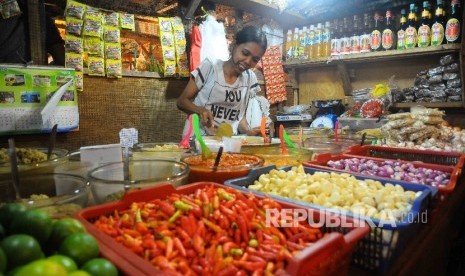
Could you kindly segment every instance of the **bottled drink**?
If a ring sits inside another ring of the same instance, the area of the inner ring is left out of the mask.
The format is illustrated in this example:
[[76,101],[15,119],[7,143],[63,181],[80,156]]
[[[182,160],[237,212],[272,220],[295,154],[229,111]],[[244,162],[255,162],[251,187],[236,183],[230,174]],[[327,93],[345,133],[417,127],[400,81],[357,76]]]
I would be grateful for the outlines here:
[[373,51],[377,51],[381,50],[381,41],[382,37],[381,32],[381,23],[382,17],[376,12],[374,16],[374,26],[371,32],[370,40],[371,50]]
[[405,48],[408,49],[413,48],[416,46],[417,42],[417,32],[415,20],[415,4],[410,4],[410,11],[408,17],[407,27],[405,30]]
[[396,37],[394,27],[393,25],[392,14],[390,10],[387,10],[386,13],[385,25],[384,29],[382,33],[382,49],[387,50],[391,50],[395,48],[395,41]]
[[323,38],[322,25],[321,23],[318,23],[315,32],[315,36],[313,48],[313,55],[316,60],[322,56],[322,42]]
[[350,38],[350,53],[360,53],[360,28],[358,15],[354,15],[353,18],[353,26],[352,35]]
[[423,4],[422,18],[420,24],[418,28],[418,47],[426,47],[430,45],[431,33],[431,29],[429,23],[429,12],[428,8],[429,4],[428,1],[424,1]]
[[446,26],[445,35],[447,43],[460,43],[461,39],[461,34],[462,14],[460,8],[460,1],[458,0],[452,0],[450,7],[449,13],[447,17],[447,21]]
[[400,50],[405,49],[405,31],[407,27],[406,9],[401,9],[401,13],[400,24],[399,28],[397,32],[397,49]]
[[340,41],[340,29],[338,19],[335,19],[333,22],[333,35],[331,38],[331,56],[339,56],[340,46],[338,48],[338,45]]
[[324,57],[329,57],[331,54],[331,26],[329,21],[325,21],[325,26],[322,33],[323,39],[322,43],[323,47],[322,55]]
[[313,52],[313,46],[315,34],[314,25],[311,25],[309,28],[306,43],[306,53],[308,57],[309,60],[313,60],[314,59]]
[[431,27],[431,44],[432,46],[436,46],[440,45],[444,43],[444,26],[443,5],[443,1],[441,0],[437,0],[437,6],[435,12],[435,16],[434,21]]
[[370,17],[366,12],[364,15],[362,33],[360,37],[360,51],[361,53],[370,52],[370,32],[371,34],[370,25]]
[[350,38],[351,36],[349,32],[348,19],[349,18],[345,17],[343,19],[343,27],[341,39],[341,50],[340,54],[344,55],[345,54],[349,54],[350,52]]
[[305,54],[306,38],[307,28],[305,25],[299,32],[299,44],[298,53],[299,59],[307,59],[306,55]]
[[297,28],[294,29],[293,38],[293,59],[297,59],[298,57],[299,39],[299,29]]
[[285,55],[287,60],[293,59],[292,58],[292,49],[293,37],[292,30],[290,29],[288,29],[286,39]]

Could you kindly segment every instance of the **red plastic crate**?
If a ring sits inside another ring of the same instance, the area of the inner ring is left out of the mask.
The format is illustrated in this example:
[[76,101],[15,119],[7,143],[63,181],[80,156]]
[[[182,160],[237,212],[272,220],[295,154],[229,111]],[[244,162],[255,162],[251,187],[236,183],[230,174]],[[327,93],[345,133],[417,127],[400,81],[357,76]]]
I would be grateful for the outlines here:
[[[381,158],[377,158],[362,156],[347,155],[345,154],[333,156],[329,154],[322,154],[317,156],[314,160],[302,163],[305,166],[312,167],[328,171],[334,171],[338,172],[349,173],[353,175],[358,175],[367,176],[366,174],[329,167],[327,164],[330,161],[336,161],[346,159],[357,158],[361,159],[362,158],[375,161],[381,162],[392,159]],[[442,199],[454,190],[458,179],[460,175],[461,171],[459,168],[455,167],[419,162],[412,162],[400,160],[401,163],[411,163],[417,168],[424,168],[436,170],[448,173],[450,173],[449,181],[447,185],[443,185],[436,187],[438,190]],[[393,179],[389,177],[385,177],[370,175],[368,175],[373,178],[386,179]],[[407,181],[397,180],[395,181],[401,182],[412,183]],[[417,183],[420,185],[424,185],[425,184]]]
[[424,150],[390,147],[366,145],[364,146],[356,145],[349,148],[344,154],[391,159],[398,159],[408,161],[418,161],[435,164],[451,166],[457,167],[461,171],[463,168],[465,161],[465,154],[458,152],[435,151],[429,150]]
[[[129,191],[122,200],[86,208],[76,214],[76,218],[80,220],[91,234],[102,244],[102,255],[117,264],[121,271],[127,275],[161,275],[162,273],[151,264],[121,244],[117,243],[113,238],[102,232],[92,224],[92,221],[103,215],[113,214],[115,210],[123,210],[128,208],[132,202],[141,202],[156,199],[163,199],[173,193],[190,194],[201,188],[212,185],[227,189],[231,189],[220,184],[209,182],[199,182],[180,187],[176,189],[168,183],[148,188]],[[348,227],[330,227],[321,226],[320,230],[324,233],[328,233],[311,246],[304,249],[289,262],[286,268],[287,274],[292,275],[308,274],[313,275],[342,275],[347,274],[352,254],[358,242],[369,234],[370,229],[367,223],[344,216],[344,220],[352,224]],[[320,210],[312,209],[312,214],[315,219],[331,217],[341,219],[339,215],[329,214]],[[300,206],[276,200],[284,208],[303,208]],[[255,197],[264,198],[259,196]]]

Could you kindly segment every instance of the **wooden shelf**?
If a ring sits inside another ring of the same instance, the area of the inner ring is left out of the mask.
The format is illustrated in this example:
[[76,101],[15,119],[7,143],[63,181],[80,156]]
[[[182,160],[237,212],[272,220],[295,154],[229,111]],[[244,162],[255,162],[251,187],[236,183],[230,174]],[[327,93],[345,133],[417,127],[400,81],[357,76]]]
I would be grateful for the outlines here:
[[306,23],[306,19],[301,15],[295,12],[286,11],[280,12],[277,6],[269,4],[267,1],[263,0],[211,0],[211,2],[233,7],[236,9],[259,15],[265,18],[272,18],[278,22],[286,29],[286,27],[292,27],[301,26]]
[[394,103],[391,107],[398,108],[409,108],[413,106],[419,106],[419,105],[430,108],[459,108],[463,107],[463,102],[408,102],[404,103]]
[[307,68],[336,65],[339,63],[352,63],[373,62],[408,59],[439,54],[443,54],[459,52],[461,47],[460,43],[456,43],[452,44],[446,44],[438,46],[431,46],[423,48],[417,48],[401,50],[382,51],[376,52],[353,54],[343,55],[330,59],[326,59],[322,58],[315,61],[294,61],[284,62],[283,66],[290,68]]

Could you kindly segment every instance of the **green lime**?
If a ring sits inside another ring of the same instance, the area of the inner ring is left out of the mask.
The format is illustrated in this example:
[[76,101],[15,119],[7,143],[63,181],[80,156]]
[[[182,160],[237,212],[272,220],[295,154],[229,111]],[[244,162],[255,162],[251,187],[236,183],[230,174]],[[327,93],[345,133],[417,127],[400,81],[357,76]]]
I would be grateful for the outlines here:
[[89,234],[84,232],[72,234],[65,239],[60,246],[58,252],[61,254],[71,257],[79,267],[89,260],[98,257],[100,253],[99,246],[96,240],[93,236]]
[[7,257],[5,253],[1,247],[0,248],[0,274],[5,272],[7,267]]
[[5,238],[0,242],[0,246],[3,250],[5,254],[8,261],[7,269],[10,270],[18,266],[26,264],[33,261],[44,257],[41,247],[38,241],[33,237],[28,235],[22,234],[15,234],[9,236]]
[[27,207],[24,205],[20,203],[7,203],[0,207],[0,224],[2,224],[8,232],[8,228],[14,218],[18,216],[21,213],[26,211]]
[[87,272],[83,270],[77,270],[75,271],[74,271],[68,274],[68,276],[93,276]]
[[114,264],[108,260],[103,258],[95,258],[88,261],[83,265],[81,269],[86,271],[90,274],[94,276],[118,276],[118,271]]
[[47,213],[42,210],[38,209],[29,209],[19,215],[13,219],[10,228],[10,233],[19,233],[26,234],[30,235],[34,237],[42,244],[46,242],[50,235],[52,230],[53,221],[51,217]]
[[46,259],[38,260],[30,263],[24,266],[18,270],[15,274],[15,276],[67,276],[68,274],[66,270],[63,266],[56,262]]
[[74,218],[72,218],[66,217],[68,218],[63,218],[58,220],[53,223],[52,227],[52,231],[49,240],[50,243],[59,246],[69,235],[80,232],[86,232],[86,230],[83,224],[78,220]]
[[56,254],[58,255],[53,255],[47,258],[47,260],[53,261],[58,263],[62,265],[62,266],[66,268],[67,272],[71,272],[77,270],[78,267],[77,266],[76,262],[71,258],[67,256]]

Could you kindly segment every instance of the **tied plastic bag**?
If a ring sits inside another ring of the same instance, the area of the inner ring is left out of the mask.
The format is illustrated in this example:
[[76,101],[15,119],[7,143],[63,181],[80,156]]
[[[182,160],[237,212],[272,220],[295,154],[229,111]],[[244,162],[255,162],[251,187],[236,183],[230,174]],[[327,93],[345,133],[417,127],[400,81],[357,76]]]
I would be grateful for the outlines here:
[[293,106],[289,106],[291,107],[284,106],[283,109],[286,114],[302,114],[310,109],[310,105],[295,105]]

